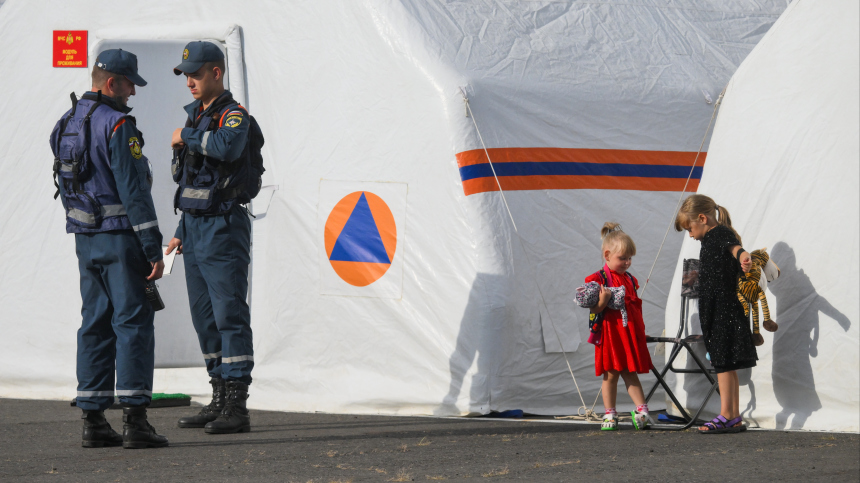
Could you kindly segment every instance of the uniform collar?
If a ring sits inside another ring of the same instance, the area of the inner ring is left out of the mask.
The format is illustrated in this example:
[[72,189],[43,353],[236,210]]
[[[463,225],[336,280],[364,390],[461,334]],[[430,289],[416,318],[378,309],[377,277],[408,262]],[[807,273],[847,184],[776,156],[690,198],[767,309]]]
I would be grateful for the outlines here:
[[[127,114],[133,109],[129,107],[121,105],[115,101],[116,100],[112,97],[102,94],[101,98],[101,102],[111,108],[124,114]],[[98,92],[89,91],[83,94],[82,99],[90,100],[95,101],[98,99]]]
[[[201,111],[202,101],[196,100],[191,103],[183,107],[191,120],[203,114]],[[232,98],[232,95],[229,90],[225,90],[216,100],[212,102],[207,110],[211,112],[212,108],[222,103],[223,100],[227,98]]]

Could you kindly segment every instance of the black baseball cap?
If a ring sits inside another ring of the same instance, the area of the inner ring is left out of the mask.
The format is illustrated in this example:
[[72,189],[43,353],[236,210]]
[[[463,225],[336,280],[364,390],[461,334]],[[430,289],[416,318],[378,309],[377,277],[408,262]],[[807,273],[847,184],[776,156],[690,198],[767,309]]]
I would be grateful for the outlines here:
[[138,86],[144,86],[148,83],[138,74],[137,67],[137,58],[135,54],[121,49],[109,49],[98,54],[96,61],[96,65],[100,68],[111,73],[125,76],[130,81]]
[[197,72],[205,63],[217,61],[224,59],[224,55],[220,48],[211,42],[203,41],[192,41],[186,45],[182,55],[182,62],[174,69],[174,73],[178,75]]

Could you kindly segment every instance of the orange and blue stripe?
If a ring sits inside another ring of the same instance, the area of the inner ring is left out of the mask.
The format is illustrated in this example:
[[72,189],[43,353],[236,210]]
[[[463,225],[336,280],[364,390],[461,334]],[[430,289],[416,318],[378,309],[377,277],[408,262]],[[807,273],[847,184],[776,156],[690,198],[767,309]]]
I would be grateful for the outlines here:
[[[503,190],[600,189],[656,191],[682,191],[697,155],[693,152],[556,148],[488,148],[500,184]],[[483,148],[459,153],[456,155],[465,195],[500,190]],[[698,186],[706,156],[703,151],[699,157],[686,191],[695,192]]]

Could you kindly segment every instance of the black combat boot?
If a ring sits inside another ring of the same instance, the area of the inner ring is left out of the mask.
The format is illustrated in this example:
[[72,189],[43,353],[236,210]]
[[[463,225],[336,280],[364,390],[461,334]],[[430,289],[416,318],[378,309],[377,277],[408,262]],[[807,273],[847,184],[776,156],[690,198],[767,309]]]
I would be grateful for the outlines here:
[[248,397],[248,385],[237,381],[226,381],[226,403],[222,411],[215,420],[206,424],[204,431],[210,434],[220,434],[250,432],[250,417],[246,405],[246,401]]
[[168,441],[166,437],[158,435],[155,429],[148,423],[145,406],[123,407],[123,419],[124,423],[122,440],[123,448],[130,449],[139,449],[153,447],[164,447],[168,446]]
[[82,440],[82,447],[92,448],[108,446],[118,446],[122,444],[123,440],[122,436],[113,430],[105,418],[103,411],[88,411],[84,410],[82,416],[83,421]]
[[214,377],[209,380],[213,390],[211,402],[202,408],[198,415],[182,417],[178,422],[178,427],[183,428],[202,428],[208,423],[215,420],[224,408],[226,396],[226,387],[225,380],[220,377]]

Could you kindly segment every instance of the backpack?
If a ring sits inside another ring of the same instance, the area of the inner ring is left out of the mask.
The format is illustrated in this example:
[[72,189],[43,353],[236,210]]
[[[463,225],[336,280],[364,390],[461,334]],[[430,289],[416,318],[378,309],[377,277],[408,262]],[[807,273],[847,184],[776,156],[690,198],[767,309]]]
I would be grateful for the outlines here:
[[[241,107],[248,115],[250,123],[244,164],[232,169],[233,180],[226,186],[227,192],[223,195],[223,199],[237,199],[239,203],[246,204],[256,197],[260,192],[262,184],[262,176],[265,171],[263,164],[262,148],[265,142],[262,131],[255,117],[234,100],[218,111],[220,115],[219,119],[223,120],[224,114]],[[223,126],[219,120],[218,130]],[[224,170],[222,174],[227,174],[228,170]],[[238,159],[232,162],[236,163]]]
[[263,164],[263,157],[261,151],[265,141],[262,131],[254,116],[248,114],[250,122],[248,146],[247,173],[245,185],[245,192],[247,199],[246,203],[255,198],[260,192],[262,185],[262,176],[265,171]]
[[[71,180],[73,193],[77,193],[80,189],[80,180],[88,177],[91,163],[89,150],[91,129],[90,124],[92,114],[101,104],[101,91],[98,91],[98,101],[93,103],[90,109],[82,120],[76,126],[77,132],[66,132],[69,125],[75,118],[78,100],[74,93],[71,92],[72,108],[68,115],[61,123],[57,143],[57,152],[54,159],[53,170],[54,183],[57,190],[54,196],[56,200],[60,193],[59,180]],[[74,143],[64,142],[63,138],[72,136],[76,138]],[[84,133],[83,138],[78,134]]]

